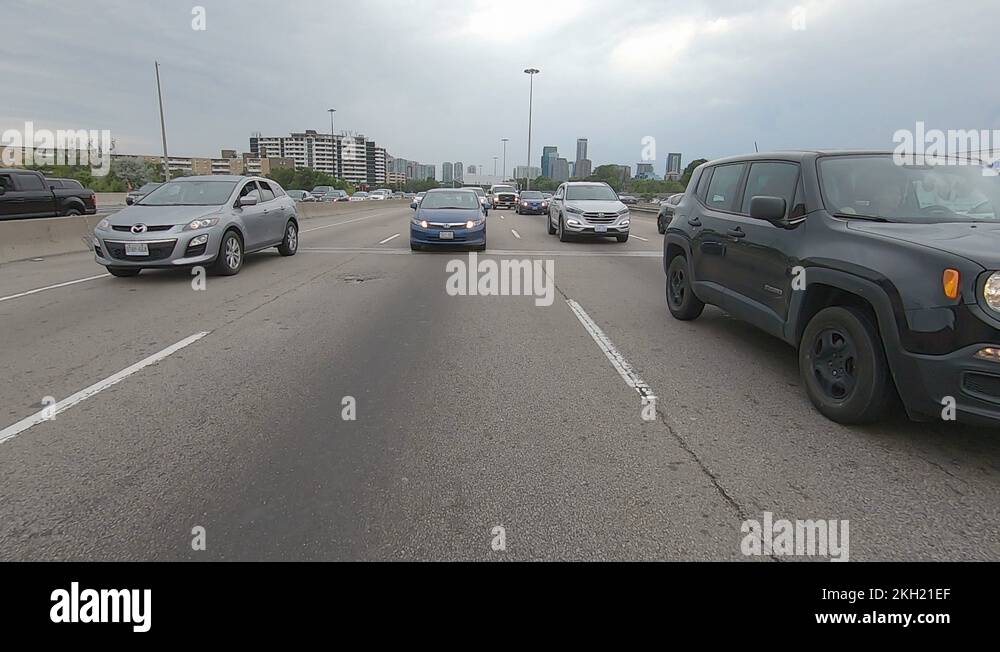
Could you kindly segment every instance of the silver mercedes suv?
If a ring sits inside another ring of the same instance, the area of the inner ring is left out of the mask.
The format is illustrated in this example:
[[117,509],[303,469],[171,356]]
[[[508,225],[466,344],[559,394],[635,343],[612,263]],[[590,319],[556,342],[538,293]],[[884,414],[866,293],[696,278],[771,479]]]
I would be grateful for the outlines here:
[[600,182],[566,182],[559,186],[549,203],[547,226],[549,235],[558,234],[560,241],[565,242],[575,237],[616,237],[617,241],[623,243],[629,239],[630,213],[629,208],[619,200],[618,194],[607,184]]
[[105,266],[112,275],[120,277],[137,276],[142,269],[211,266],[212,271],[221,275],[235,275],[241,270],[245,254],[276,246],[283,257],[295,255],[298,244],[298,218],[295,203],[278,184],[269,179],[241,176],[213,175],[178,178],[162,185],[130,206],[100,221],[95,229],[93,243],[97,263]]

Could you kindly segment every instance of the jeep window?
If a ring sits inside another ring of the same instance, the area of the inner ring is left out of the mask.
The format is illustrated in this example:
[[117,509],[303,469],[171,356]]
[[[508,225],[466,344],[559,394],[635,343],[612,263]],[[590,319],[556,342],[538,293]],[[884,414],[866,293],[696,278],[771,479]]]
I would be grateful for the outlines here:
[[702,202],[706,202],[708,184],[711,177],[711,168],[704,168],[699,174],[696,189],[696,195]]
[[929,159],[919,164],[899,164],[892,155],[823,157],[819,164],[820,183],[824,204],[831,213],[843,217],[874,218],[897,222],[928,223],[983,221],[1000,220],[1000,179],[985,173],[983,167],[954,159]]
[[771,162],[755,162],[751,165],[743,198],[741,213],[748,215],[751,199],[756,196],[768,196],[784,198],[786,205],[786,210],[793,207],[795,190],[799,175],[799,166],[793,163]]
[[723,165],[715,167],[710,183],[709,181],[706,203],[709,207],[719,210],[729,211],[733,209],[733,201],[746,165],[745,163]]

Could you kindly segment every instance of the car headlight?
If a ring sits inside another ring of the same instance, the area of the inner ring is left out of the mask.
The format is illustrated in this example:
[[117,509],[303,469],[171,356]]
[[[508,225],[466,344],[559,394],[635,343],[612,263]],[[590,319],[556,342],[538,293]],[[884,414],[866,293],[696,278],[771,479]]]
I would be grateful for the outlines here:
[[471,229],[484,223],[484,219],[480,219],[478,220],[468,220],[465,225],[467,229]]
[[565,208],[568,213],[578,214],[582,214],[583,210],[573,207],[569,206]]
[[209,237],[208,233],[194,237],[189,243],[189,246],[193,246],[191,247],[207,244]]
[[619,210],[617,214],[620,216],[627,215],[629,214],[630,210],[628,207],[622,208],[624,209]]
[[427,220],[415,217],[410,221],[414,224],[426,229],[429,225]]
[[985,301],[990,308],[1000,312],[1000,272],[994,272],[989,277],[983,288],[983,293]]
[[97,224],[96,229],[101,230],[110,230],[111,226],[108,218],[104,218]]
[[187,224],[184,228],[185,231],[196,230],[209,227],[214,226],[218,223],[220,218],[216,217],[214,218],[201,218],[194,220]]

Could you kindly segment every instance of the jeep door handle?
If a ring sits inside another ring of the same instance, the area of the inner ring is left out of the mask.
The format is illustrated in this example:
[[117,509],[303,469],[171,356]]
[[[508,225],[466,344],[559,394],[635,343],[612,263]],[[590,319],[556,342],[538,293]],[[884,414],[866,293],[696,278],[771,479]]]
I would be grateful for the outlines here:
[[736,238],[742,238],[746,237],[746,234],[741,228],[737,227],[736,229],[732,229],[727,231],[727,235]]

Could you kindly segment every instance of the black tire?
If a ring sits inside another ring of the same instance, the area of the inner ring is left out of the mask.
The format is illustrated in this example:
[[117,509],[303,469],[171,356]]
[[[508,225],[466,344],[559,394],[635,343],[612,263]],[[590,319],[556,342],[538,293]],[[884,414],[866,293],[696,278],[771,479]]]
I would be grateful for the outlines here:
[[667,271],[666,294],[667,306],[672,316],[676,319],[686,321],[697,319],[703,312],[705,305],[695,294],[691,286],[689,270],[686,257],[682,255],[676,255],[671,261]]
[[293,220],[289,220],[286,226],[284,237],[282,243],[276,248],[281,256],[293,256],[297,252],[298,242],[298,232],[297,225]]
[[879,419],[892,399],[893,387],[888,366],[877,327],[866,313],[858,308],[836,306],[823,309],[812,318],[806,327],[799,345],[799,370],[809,398],[818,411],[833,421],[844,424],[870,423]]
[[82,213],[79,209],[71,207],[71,208],[66,209],[63,213],[64,216],[78,216],[82,214]]
[[422,247],[412,242],[411,241],[410,246],[411,251],[420,251]]
[[564,225],[563,217],[560,214],[559,221],[557,227],[557,231],[560,242],[570,242],[570,237],[566,231]]
[[482,245],[478,245],[473,249],[478,252],[482,252],[486,250],[486,245],[485,241]]
[[551,218],[551,214],[547,214],[547,231],[549,235],[555,235],[557,232],[556,228],[552,224]]
[[623,243],[627,242],[629,238],[629,234],[625,234],[616,236],[617,242],[622,243]]
[[123,278],[138,276],[141,271],[139,268],[127,268],[107,267],[107,271],[113,276]]
[[665,234],[666,227],[662,219],[662,216],[658,216],[657,223],[657,229],[659,234]]
[[[212,267],[212,272],[217,275],[226,276],[231,276],[239,273],[243,265],[245,254],[242,240],[239,235],[235,230],[229,230],[224,235],[220,244],[218,255]],[[235,266],[233,260],[230,255],[230,242],[235,240],[236,246]]]

